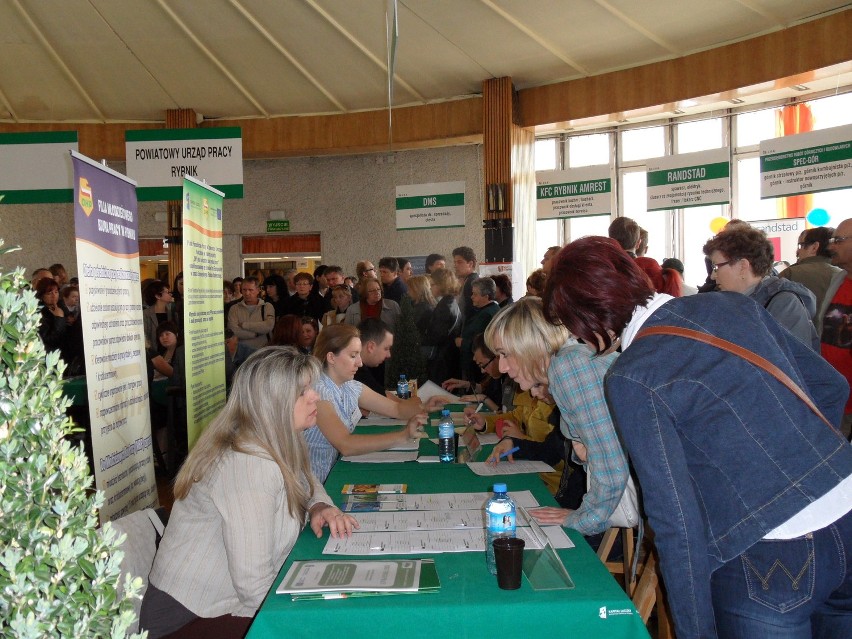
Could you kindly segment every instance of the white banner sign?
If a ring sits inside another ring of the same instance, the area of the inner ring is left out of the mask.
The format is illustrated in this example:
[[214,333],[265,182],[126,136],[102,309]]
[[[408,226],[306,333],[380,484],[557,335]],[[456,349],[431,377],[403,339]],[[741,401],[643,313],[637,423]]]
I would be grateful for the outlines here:
[[126,173],[138,183],[137,195],[139,200],[181,200],[183,192],[183,178],[187,176],[199,179],[203,178],[211,185],[224,192],[227,198],[243,198],[242,140],[240,127],[213,128],[199,129],[158,129],[126,131]]
[[609,164],[559,171],[536,171],[537,220],[597,215],[610,215],[612,208],[612,176]]
[[73,171],[69,151],[78,151],[77,131],[65,131],[63,132],[9,133],[0,134],[0,202],[6,204],[70,202],[73,200]]
[[852,124],[828,129],[762,141],[760,147],[761,199],[797,195],[852,187]]
[[730,164],[728,147],[712,150],[661,157],[647,160],[647,210],[650,211],[724,204],[730,202]]
[[432,183],[400,186],[396,186],[396,230],[429,229],[434,228],[461,227],[465,226],[465,181],[458,182]]

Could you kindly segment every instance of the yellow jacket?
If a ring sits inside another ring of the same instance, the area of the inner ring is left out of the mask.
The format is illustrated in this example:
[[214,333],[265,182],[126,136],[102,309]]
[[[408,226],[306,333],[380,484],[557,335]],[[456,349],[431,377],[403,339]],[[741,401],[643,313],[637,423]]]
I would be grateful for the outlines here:
[[522,427],[529,439],[540,442],[544,440],[553,428],[548,422],[548,418],[553,410],[553,406],[540,401],[532,397],[528,391],[515,393],[513,400],[516,409],[510,412],[485,415],[486,425],[486,432],[495,432],[496,422],[499,418],[510,419]]

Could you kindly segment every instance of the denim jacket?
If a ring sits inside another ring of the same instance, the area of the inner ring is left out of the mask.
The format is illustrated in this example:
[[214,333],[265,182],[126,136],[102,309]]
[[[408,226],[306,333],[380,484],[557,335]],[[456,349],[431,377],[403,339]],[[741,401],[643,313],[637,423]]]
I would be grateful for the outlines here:
[[[608,401],[642,487],[645,510],[655,534],[678,638],[716,637],[710,586],[712,573],[852,474],[852,446],[774,378],[733,354],[699,342],[675,336],[649,336],[633,341],[611,368],[605,381]],[[748,297],[735,293],[712,293],[670,300],[648,316],[642,328],[663,324],[689,328],[727,339],[756,352],[781,368],[809,394],[828,420],[838,425],[850,387],[826,361],[780,326],[765,310]]]

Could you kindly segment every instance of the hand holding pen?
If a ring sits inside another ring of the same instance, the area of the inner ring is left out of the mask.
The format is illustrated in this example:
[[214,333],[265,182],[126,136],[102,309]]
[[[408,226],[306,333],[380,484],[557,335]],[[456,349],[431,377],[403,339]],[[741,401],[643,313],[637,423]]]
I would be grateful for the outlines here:
[[509,463],[514,463],[513,454],[519,450],[519,448],[510,437],[502,440],[495,445],[488,457],[486,462],[493,465],[506,458],[508,458]]

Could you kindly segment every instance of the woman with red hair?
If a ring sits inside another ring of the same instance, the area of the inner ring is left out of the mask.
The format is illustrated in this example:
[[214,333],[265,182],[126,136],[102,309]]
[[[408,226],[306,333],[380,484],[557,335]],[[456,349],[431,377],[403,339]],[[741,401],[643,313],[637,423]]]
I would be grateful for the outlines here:
[[[605,377],[606,400],[639,479],[645,511],[652,525],[678,638],[717,637],[849,637],[852,619],[852,446],[832,424],[839,424],[849,390],[845,378],[744,294],[723,292],[676,298],[656,292],[633,258],[610,238],[584,237],[561,250],[542,298],[548,320],[560,323],[599,353],[623,349]],[[729,345],[757,354],[802,388],[815,406],[811,407],[774,375],[729,349]]]
[[679,272],[670,268],[663,269],[655,259],[643,256],[635,258],[635,262],[645,273],[649,278],[657,293],[664,293],[676,297],[682,296],[682,279]]

